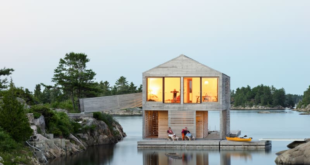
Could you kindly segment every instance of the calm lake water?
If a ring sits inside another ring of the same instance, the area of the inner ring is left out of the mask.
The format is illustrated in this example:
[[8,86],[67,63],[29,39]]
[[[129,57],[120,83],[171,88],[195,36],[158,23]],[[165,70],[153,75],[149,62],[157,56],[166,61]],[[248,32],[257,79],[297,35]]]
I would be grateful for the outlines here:
[[[73,156],[54,160],[48,164],[53,165],[124,165],[142,165],[144,159],[147,165],[172,165],[176,164],[191,165],[191,164],[200,165],[204,164],[215,165],[225,164],[230,165],[242,165],[246,164],[257,165],[270,165],[275,164],[274,161],[276,158],[276,152],[287,149],[286,145],[291,142],[272,142],[272,149],[269,151],[219,151],[171,150],[137,150],[137,141],[141,140],[142,132],[142,116],[131,116],[129,117],[114,117],[122,125],[127,136],[124,140],[114,145],[105,145],[89,148],[85,151]],[[310,138],[310,115],[301,115],[297,112],[288,110],[274,110],[270,112],[276,112],[278,113],[262,114],[258,113],[260,110],[243,110],[241,111],[231,110],[231,130],[241,130],[242,135],[247,135],[251,137],[255,140],[262,138]],[[219,130],[219,112],[209,112],[209,130]],[[171,153],[177,154],[171,156]]]

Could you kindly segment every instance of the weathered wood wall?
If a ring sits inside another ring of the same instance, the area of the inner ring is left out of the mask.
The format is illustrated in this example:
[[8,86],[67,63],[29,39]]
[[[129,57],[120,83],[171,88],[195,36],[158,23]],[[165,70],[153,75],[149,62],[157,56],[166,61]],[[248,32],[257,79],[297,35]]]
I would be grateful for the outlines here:
[[113,110],[120,109],[125,109],[129,108],[142,107],[142,93],[135,93],[131,94],[127,94],[110,96],[109,96],[90,98],[84,98],[79,100],[81,112],[97,112]]
[[208,111],[197,111],[196,114],[196,137],[199,138],[203,138],[207,137],[208,133]]
[[158,138],[167,138],[168,122],[168,111],[159,111],[158,114]]
[[170,121],[169,125],[177,136],[180,137],[181,137],[181,133],[183,128],[187,127],[190,132],[191,132],[193,136],[196,136],[196,127],[195,129],[196,120],[195,111],[169,111],[168,116],[169,114],[169,121]]

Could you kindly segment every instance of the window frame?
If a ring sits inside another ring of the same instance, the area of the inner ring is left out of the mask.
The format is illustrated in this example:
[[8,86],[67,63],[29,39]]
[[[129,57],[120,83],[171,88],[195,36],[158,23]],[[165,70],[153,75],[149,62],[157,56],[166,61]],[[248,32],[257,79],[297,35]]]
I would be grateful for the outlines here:
[[[163,103],[166,104],[181,104],[182,102],[182,96],[181,93],[182,95],[181,91],[182,87],[181,88],[182,77],[180,76],[170,76],[166,77],[163,77]],[[165,78],[179,78],[180,80],[180,90],[179,88],[180,92],[180,103],[166,103],[165,100]]]
[[[201,88],[200,92],[201,96],[201,103],[219,103],[219,77],[217,76],[204,76],[202,77],[201,78]],[[203,78],[216,78],[217,80],[217,101],[215,102],[203,102],[202,99],[202,90],[203,92],[202,86],[202,82]]]
[[[146,102],[151,102],[155,103],[153,102],[158,103],[163,103],[164,101],[164,92],[163,94],[164,88],[164,77],[158,76],[148,76],[150,77],[146,77]],[[152,101],[148,101],[148,92],[149,94],[148,89],[148,85],[149,87],[148,79],[150,78],[162,78],[162,101],[158,102]]]
[[[201,104],[202,102],[202,96],[201,98],[202,92],[202,77],[196,76],[187,76],[183,77],[183,104]],[[185,103],[184,96],[184,87],[185,89],[184,85],[185,87],[184,83],[184,79],[187,78],[199,78],[200,80],[200,100],[199,98],[200,102],[201,103]]]

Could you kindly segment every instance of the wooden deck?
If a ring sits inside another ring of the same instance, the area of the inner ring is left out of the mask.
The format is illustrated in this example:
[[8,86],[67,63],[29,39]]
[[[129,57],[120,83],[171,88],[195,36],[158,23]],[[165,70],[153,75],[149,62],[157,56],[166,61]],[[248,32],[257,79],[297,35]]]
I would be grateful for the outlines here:
[[238,150],[263,150],[270,149],[271,147],[271,141],[260,141],[242,142],[238,142],[223,140],[205,140],[183,141],[178,141],[158,140],[144,140],[140,141],[137,141],[138,145],[137,145],[139,149],[147,148],[166,149],[188,149],[209,150],[225,150],[229,151]]

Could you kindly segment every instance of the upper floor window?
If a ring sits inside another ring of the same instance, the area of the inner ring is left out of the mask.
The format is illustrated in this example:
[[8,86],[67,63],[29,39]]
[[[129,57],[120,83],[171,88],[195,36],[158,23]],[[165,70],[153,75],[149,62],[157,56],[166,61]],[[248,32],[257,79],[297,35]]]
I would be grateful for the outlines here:
[[202,102],[218,102],[218,78],[202,78]]
[[147,101],[162,102],[163,102],[163,92],[162,94],[163,88],[163,78],[147,78]]
[[201,88],[201,84],[200,77],[185,77],[183,82],[184,88],[183,87],[184,96],[183,94],[184,99],[184,103],[201,103],[200,92]]
[[[212,102],[218,102],[218,78],[214,77],[184,77],[183,82],[183,103],[191,103]],[[167,103],[181,103],[181,77],[151,77],[147,79],[147,101]]]
[[164,80],[164,103],[180,103],[181,97],[180,93],[181,79],[178,77],[165,77]]

